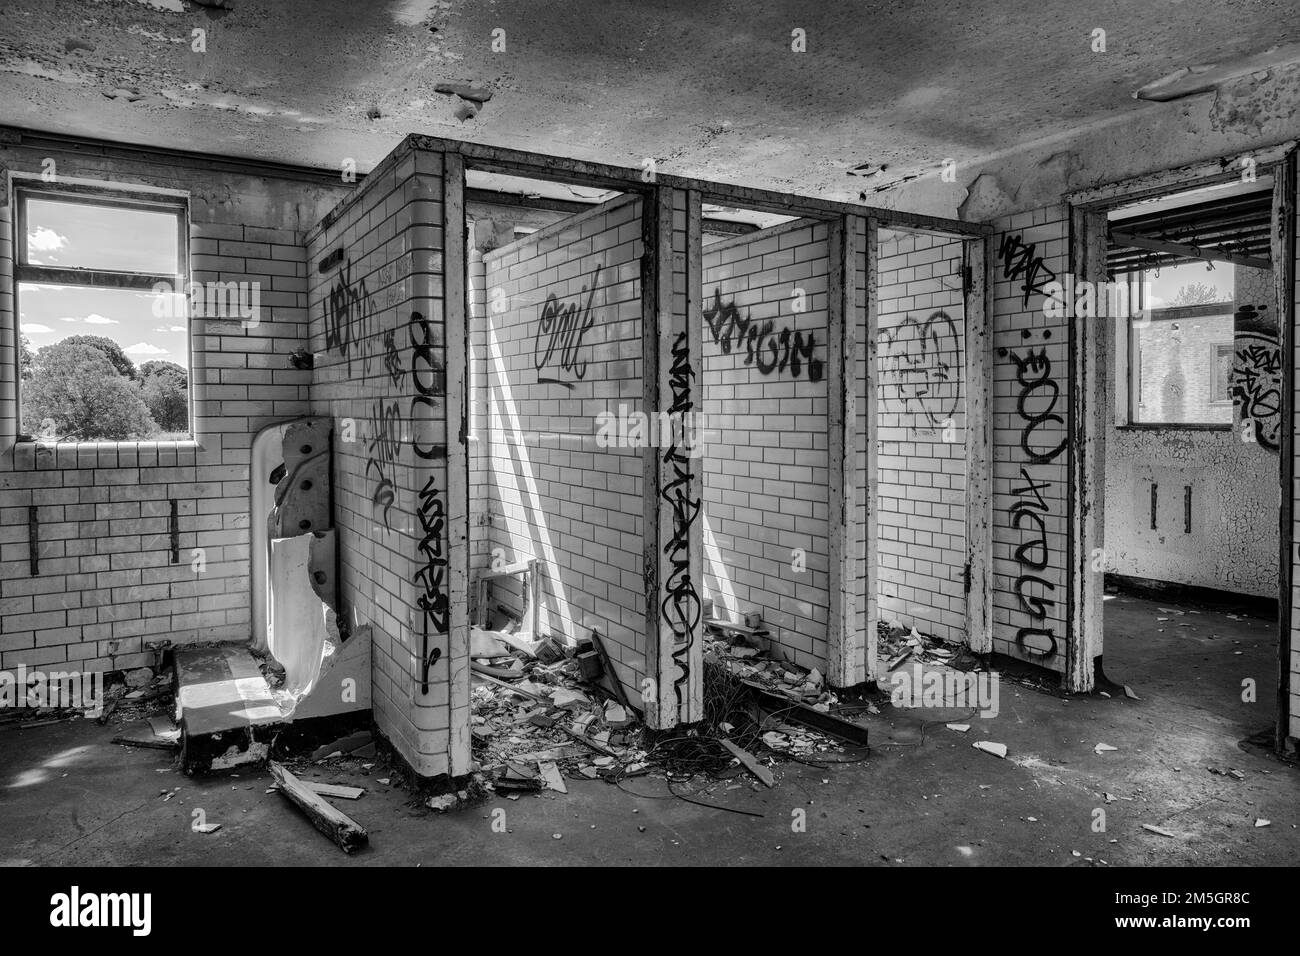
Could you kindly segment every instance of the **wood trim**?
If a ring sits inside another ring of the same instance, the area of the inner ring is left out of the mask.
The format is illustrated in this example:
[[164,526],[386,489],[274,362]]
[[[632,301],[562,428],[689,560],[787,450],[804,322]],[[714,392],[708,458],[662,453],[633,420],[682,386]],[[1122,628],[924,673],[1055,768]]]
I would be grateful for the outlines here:
[[[1104,569],[1092,570],[1094,551],[1101,547],[1104,529],[1101,519],[1104,509],[1105,373],[1102,368],[1105,340],[1097,321],[1070,321],[1069,330],[1068,388],[1070,416],[1068,427],[1068,497],[1066,603],[1066,689],[1072,692],[1090,692],[1094,683],[1094,658],[1102,653]],[[1080,281],[1103,281],[1107,230],[1104,213],[1097,209],[1070,208],[1070,262]]]
[[[126,162],[146,162],[191,168],[195,166],[219,172],[228,172],[256,177],[268,176],[328,184],[340,187],[353,185],[342,181],[342,169],[333,170],[298,166],[272,161],[117,142],[11,126],[0,126],[0,147],[29,149],[39,153],[69,153],[80,156],[101,157]],[[356,184],[360,184],[365,175],[356,173]]]
[[879,221],[869,216],[866,220],[865,243],[866,265],[866,312],[865,319],[866,371],[864,416],[866,425],[866,464],[864,477],[866,525],[862,532],[863,558],[865,565],[865,617],[866,643],[865,676],[868,681],[877,680],[878,658],[878,574],[877,565],[878,507],[877,502],[879,425],[877,408],[879,299],[878,278]]
[[1279,514],[1278,648],[1277,715],[1276,750],[1285,755],[1287,739],[1290,735],[1291,654],[1294,643],[1293,583],[1296,579],[1295,513],[1296,347],[1295,323],[1296,319],[1296,206],[1298,181],[1296,151],[1292,148],[1280,165],[1274,183],[1272,258],[1276,264],[1274,279],[1280,314],[1279,343],[1283,358],[1282,417],[1287,426],[1280,429],[1279,462],[1280,509]]
[[410,134],[405,141],[414,148],[461,153],[470,168],[599,188],[646,192],[655,188],[669,188],[700,192],[703,201],[743,206],[750,209],[787,215],[826,219],[842,215],[868,215],[887,225],[897,225],[961,236],[985,236],[994,233],[991,225],[794,195],[750,187],[657,173],[649,185],[643,178],[644,170],[539,154],[482,144],[442,139],[421,134]]
[[[688,450],[691,472],[688,499],[696,504],[696,513],[689,532],[688,546],[691,586],[700,603],[699,612],[691,637],[689,657],[689,685],[687,713],[680,716],[684,723],[695,723],[704,717],[703,682],[703,645],[704,635],[702,602],[704,557],[703,532],[704,433],[700,418],[696,418],[697,428],[683,428],[683,439],[691,443]],[[687,381],[690,389],[689,412],[701,417],[704,404],[703,373],[703,265],[702,198],[697,190],[686,191],[685,327],[690,371]]]
[[1071,206],[1111,206],[1161,195],[1184,188],[1211,185],[1216,182],[1226,182],[1240,177],[1242,169],[1233,165],[1246,155],[1255,161],[1257,171],[1282,161],[1295,147],[1295,140],[1282,143],[1252,151],[1246,150],[1217,159],[1188,164],[1172,169],[1153,172],[1091,188],[1065,194],[1064,201]]
[[963,243],[964,263],[969,278],[964,299],[965,315],[966,508],[967,534],[966,632],[969,649],[978,654],[991,654],[993,649],[992,552],[993,534],[993,474],[994,464],[992,422],[993,359],[992,288],[990,272],[994,258],[991,239],[971,239]]
[[26,282],[151,291],[160,284],[166,285],[169,290],[177,292],[177,274],[147,274],[85,269],[75,269],[15,264],[13,266],[13,278],[15,282]]
[[[646,671],[651,679],[643,694],[648,726],[657,730],[697,721],[703,717],[702,518],[702,463],[690,446],[691,432],[684,428],[678,445],[665,449],[652,443],[643,451],[646,600]],[[678,267],[686,283],[701,278],[699,204],[697,196],[661,186],[655,189],[643,207],[650,214],[642,221],[646,243],[643,270],[643,406],[653,422],[661,411],[673,414],[693,411],[699,393],[697,364],[701,348],[700,281],[685,292],[688,303],[685,312],[675,312],[674,282]],[[673,248],[674,202],[680,195],[686,200],[686,247],[680,260]],[[682,533],[685,529],[684,569]]]
[[[671,644],[665,648],[661,630],[660,595],[663,580],[659,547],[661,514],[659,449],[651,444],[642,449],[643,503],[643,567],[645,596],[645,679],[641,691],[647,726],[652,729],[669,729],[677,724],[675,708],[669,706],[672,680],[666,680],[665,659],[671,663]],[[660,330],[662,302],[671,309],[671,216],[671,192],[665,189],[652,191],[642,204],[643,249],[641,275],[642,333],[642,408],[649,414],[661,408]]]
[[1270,261],[1242,255],[1215,247],[1211,247],[1203,249],[1195,246],[1141,237],[1122,230],[1117,230],[1110,233],[1110,238],[1120,246],[1158,252],[1211,262],[1227,262],[1257,269],[1268,269],[1273,266]]
[[464,164],[458,155],[446,154],[442,176],[443,198],[443,304],[446,350],[445,420],[447,434],[448,558],[448,596],[451,610],[448,639],[449,677],[449,773],[455,778],[471,772],[470,720],[469,597],[470,584],[468,402],[468,294],[464,199]]
[[857,237],[854,218],[845,216],[829,223],[828,240],[829,269],[827,301],[828,313],[827,362],[828,458],[829,595],[826,672],[830,685],[840,687],[851,686],[855,653],[857,524],[855,519],[856,425],[855,353],[856,329],[854,302],[857,253]]

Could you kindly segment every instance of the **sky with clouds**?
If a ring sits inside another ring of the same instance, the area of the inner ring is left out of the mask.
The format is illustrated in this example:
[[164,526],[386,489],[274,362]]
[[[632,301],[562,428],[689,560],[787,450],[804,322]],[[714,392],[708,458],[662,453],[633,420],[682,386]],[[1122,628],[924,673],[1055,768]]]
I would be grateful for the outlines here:
[[[145,291],[23,282],[18,285],[19,325],[35,350],[76,334],[103,335],[118,342],[132,361],[167,360],[188,368],[187,331],[184,316],[171,314],[184,299]],[[34,265],[175,274],[178,255],[178,239],[175,217],[144,210],[30,199],[28,203],[28,261]]]

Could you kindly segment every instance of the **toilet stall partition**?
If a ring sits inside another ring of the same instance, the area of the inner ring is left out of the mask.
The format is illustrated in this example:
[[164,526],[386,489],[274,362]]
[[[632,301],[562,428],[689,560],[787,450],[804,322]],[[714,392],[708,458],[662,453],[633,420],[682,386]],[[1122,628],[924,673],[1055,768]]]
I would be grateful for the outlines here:
[[362,186],[308,235],[311,339],[315,356],[312,413],[332,418],[334,430],[335,525],[339,543],[341,604],[351,626],[371,625],[373,637],[372,698],[376,723],[401,756],[422,776],[469,772],[467,483],[464,397],[466,360],[463,174],[459,156],[417,147],[408,139],[369,175]]
[[[822,221],[818,238],[787,254],[812,264],[805,291],[813,307],[754,359],[764,367],[790,342],[785,363],[757,386],[784,402],[776,377],[788,378],[806,407],[803,424],[821,436],[808,463],[779,453],[770,464],[807,484],[820,531],[808,550],[822,593],[808,638],[805,660],[839,687],[861,681],[874,653],[874,622],[864,592],[872,571],[860,518],[868,508],[856,473],[870,439],[859,431],[857,371],[870,362],[867,222],[936,229],[973,240],[988,233],[980,226],[415,135],[407,137],[307,238],[311,277],[312,412],[332,419],[341,605],[351,624],[373,627],[375,723],[417,773],[462,775],[469,770],[469,487],[493,495],[514,481],[515,498],[475,503],[476,527],[496,536],[497,507],[513,508],[517,530],[542,513],[552,534],[550,555],[544,536],[512,537],[510,559],[539,561],[542,629],[574,641],[600,630],[620,680],[652,729],[694,723],[703,717],[704,473],[700,434],[681,426],[628,453],[586,449],[543,448],[540,430],[588,438],[592,411],[644,411],[652,421],[701,412],[708,336],[700,222],[705,201]],[[470,262],[465,245],[465,171],[548,180],[611,191],[632,199],[596,212],[577,232],[540,236],[534,254],[507,267],[520,295],[545,285],[561,304],[597,293],[591,309],[613,307],[618,334],[593,338],[590,358],[545,348],[538,365],[537,334],[547,300],[532,303],[532,337],[493,318],[493,263]],[[469,467],[467,291],[475,303],[475,469]],[[592,553],[559,541],[576,523],[592,525]],[[540,507],[556,484],[566,484],[591,500]],[[627,242],[623,231],[639,231],[640,256],[604,259]],[[495,541],[476,540],[477,568],[492,557]],[[521,471],[522,462],[545,457],[545,470]],[[571,585],[569,608],[562,611],[558,593]],[[536,284],[522,286],[539,258]],[[625,295],[639,270],[639,295]],[[595,241],[614,229],[609,247]]]

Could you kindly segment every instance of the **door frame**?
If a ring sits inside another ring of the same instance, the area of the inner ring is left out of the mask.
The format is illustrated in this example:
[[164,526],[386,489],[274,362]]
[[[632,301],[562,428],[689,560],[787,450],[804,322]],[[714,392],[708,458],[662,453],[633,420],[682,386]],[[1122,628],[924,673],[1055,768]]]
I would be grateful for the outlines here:
[[[1279,312],[1279,345],[1284,357],[1279,462],[1279,548],[1277,649],[1278,673],[1275,746],[1284,751],[1289,724],[1290,655],[1293,644],[1292,579],[1299,557],[1293,544],[1295,416],[1295,263],[1296,141],[1288,141],[1269,147],[1148,174],[1065,195],[1070,215],[1070,271],[1077,279],[1095,282],[1105,279],[1106,214],[1110,209],[1140,200],[1238,179],[1248,167],[1257,176],[1273,176],[1273,229],[1271,253]],[[1102,371],[1108,361],[1099,323],[1071,321],[1069,339],[1071,395],[1068,534],[1069,540],[1067,679],[1069,691],[1091,691],[1095,680],[1095,664],[1103,651],[1103,610],[1104,570],[1092,571],[1095,550],[1104,546],[1103,528],[1106,404]]]

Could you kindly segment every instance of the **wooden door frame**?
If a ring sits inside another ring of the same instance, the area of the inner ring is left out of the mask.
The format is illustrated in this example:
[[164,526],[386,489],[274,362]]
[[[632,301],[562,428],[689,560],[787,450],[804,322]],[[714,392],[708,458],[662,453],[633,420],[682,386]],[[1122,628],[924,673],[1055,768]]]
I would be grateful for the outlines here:
[[[1272,257],[1279,310],[1279,345],[1284,358],[1279,463],[1278,682],[1275,745],[1283,751],[1289,727],[1290,655],[1292,644],[1292,580],[1297,557],[1293,543],[1295,395],[1295,262],[1296,142],[1288,141],[1271,147],[1140,176],[1065,196],[1070,212],[1070,271],[1080,280],[1099,281],[1105,278],[1106,213],[1112,208],[1145,199],[1238,179],[1248,166],[1256,176],[1273,175],[1273,220]],[[1102,599],[1105,571],[1092,572],[1094,549],[1105,545],[1100,517],[1104,504],[1106,396],[1099,393],[1098,365],[1108,361],[1098,322],[1071,322],[1069,336],[1071,412],[1070,431],[1069,569],[1067,595],[1067,681],[1069,691],[1091,691],[1095,679],[1094,662],[1104,649]]]

